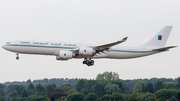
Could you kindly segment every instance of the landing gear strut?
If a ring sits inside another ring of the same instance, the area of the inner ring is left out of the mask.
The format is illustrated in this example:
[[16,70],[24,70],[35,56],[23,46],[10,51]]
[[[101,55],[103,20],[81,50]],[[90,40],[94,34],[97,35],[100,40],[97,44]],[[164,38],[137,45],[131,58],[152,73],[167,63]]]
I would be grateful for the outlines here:
[[86,64],[88,66],[93,66],[94,64],[94,60],[91,60],[91,58],[87,59],[86,57],[83,62],[83,64]]
[[17,52],[16,56],[17,55],[16,59],[19,60],[19,54]]

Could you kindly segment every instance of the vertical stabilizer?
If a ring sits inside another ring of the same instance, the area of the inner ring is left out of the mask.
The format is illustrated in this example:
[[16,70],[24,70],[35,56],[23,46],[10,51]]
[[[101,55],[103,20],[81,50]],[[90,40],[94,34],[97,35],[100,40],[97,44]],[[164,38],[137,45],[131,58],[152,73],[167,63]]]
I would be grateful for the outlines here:
[[161,47],[165,46],[166,43],[170,33],[173,26],[166,26],[156,34],[150,41],[143,45],[144,46],[152,46]]

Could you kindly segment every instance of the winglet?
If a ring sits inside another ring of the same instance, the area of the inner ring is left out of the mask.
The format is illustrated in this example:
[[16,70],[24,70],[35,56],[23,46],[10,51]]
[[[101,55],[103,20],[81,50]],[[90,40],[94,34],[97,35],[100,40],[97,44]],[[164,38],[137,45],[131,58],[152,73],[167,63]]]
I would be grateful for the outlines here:
[[126,41],[128,37],[126,37],[122,39],[122,41]]

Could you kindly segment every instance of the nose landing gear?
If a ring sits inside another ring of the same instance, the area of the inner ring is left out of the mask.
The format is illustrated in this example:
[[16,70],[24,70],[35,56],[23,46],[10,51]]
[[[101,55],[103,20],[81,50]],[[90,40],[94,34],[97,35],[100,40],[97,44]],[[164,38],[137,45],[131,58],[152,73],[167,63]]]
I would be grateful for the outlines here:
[[16,56],[17,55],[16,59],[19,60],[19,54],[17,52]]
[[83,62],[83,64],[86,64],[88,66],[93,66],[94,64],[94,60],[88,59],[85,58]]

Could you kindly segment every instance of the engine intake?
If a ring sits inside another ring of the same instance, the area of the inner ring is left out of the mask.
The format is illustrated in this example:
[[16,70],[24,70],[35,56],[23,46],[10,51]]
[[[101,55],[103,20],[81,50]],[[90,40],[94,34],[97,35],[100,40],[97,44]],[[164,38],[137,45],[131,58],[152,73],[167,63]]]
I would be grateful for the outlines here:
[[95,50],[93,48],[87,47],[80,47],[79,52],[80,55],[83,55],[88,56],[86,55],[90,56],[95,54]]
[[75,53],[74,53],[70,51],[59,51],[59,56],[56,56],[56,59],[59,60],[64,60],[73,59],[71,58],[75,57]]

